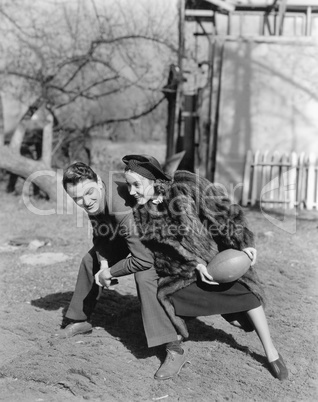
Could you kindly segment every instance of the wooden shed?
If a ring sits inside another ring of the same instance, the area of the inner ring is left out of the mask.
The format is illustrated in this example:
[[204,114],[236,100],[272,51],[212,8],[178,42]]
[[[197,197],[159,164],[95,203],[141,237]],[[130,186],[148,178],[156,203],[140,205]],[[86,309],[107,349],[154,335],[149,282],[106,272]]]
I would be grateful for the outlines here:
[[[187,156],[182,167],[199,172],[213,181],[222,183],[236,200],[242,200],[244,181],[244,171],[248,153],[266,152],[267,158],[275,152],[281,155],[302,154],[305,165],[310,153],[311,163],[318,154],[318,96],[316,91],[318,80],[318,1],[294,0],[196,0],[179,0],[179,45],[180,51],[177,69],[179,78],[172,98],[173,116],[170,120],[167,155],[185,148]],[[255,196],[259,200],[261,188]]]

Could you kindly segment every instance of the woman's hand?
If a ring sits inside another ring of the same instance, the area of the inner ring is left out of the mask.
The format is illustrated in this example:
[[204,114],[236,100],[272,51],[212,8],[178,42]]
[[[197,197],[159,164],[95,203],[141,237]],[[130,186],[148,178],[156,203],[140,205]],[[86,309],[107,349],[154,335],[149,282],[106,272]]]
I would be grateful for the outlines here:
[[197,265],[196,268],[200,275],[202,282],[213,285],[219,285],[219,283],[214,281],[212,276],[208,273],[207,268],[206,266],[200,263],[200,264]]
[[242,250],[242,251],[246,253],[251,260],[251,266],[252,266],[256,263],[257,255],[257,250],[255,248],[251,247],[248,247]]

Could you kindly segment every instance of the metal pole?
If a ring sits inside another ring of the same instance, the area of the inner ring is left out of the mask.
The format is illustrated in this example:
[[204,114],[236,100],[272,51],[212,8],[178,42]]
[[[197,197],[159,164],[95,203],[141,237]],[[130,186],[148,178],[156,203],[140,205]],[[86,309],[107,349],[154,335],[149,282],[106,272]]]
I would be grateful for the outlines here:
[[214,182],[215,180],[215,175],[217,160],[218,135],[219,117],[220,108],[221,94],[222,74],[223,64],[224,52],[225,42],[223,42],[221,46],[219,66],[219,72],[218,70],[219,75],[218,80],[218,88],[216,102],[216,106],[214,122],[213,128],[212,143],[212,147],[211,168],[211,181]]
[[181,123],[181,114],[183,94],[183,85],[182,81],[183,77],[183,65],[184,49],[184,45],[185,37],[184,39],[185,19],[185,0],[179,0],[179,33],[178,61],[179,73],[181,78],[177,88],[176,96],[175,109],[175,120],[174,139],[173,143],[174,143],[174,154],[176,149],[176,141],[180,133],[182,121]]
[[205,127],[205,131],[207,140],[206,166],[206,175],[207,179],[212,180],[211,174],[212,160],[211,158],[213,142],[213,136],[211,135],[212,109],[213,89],[214,67],[215,45],[215,41],[214,39],[210,41],[209,52],[209,72],[208,76],[209,84],[209,92],[207,122]]

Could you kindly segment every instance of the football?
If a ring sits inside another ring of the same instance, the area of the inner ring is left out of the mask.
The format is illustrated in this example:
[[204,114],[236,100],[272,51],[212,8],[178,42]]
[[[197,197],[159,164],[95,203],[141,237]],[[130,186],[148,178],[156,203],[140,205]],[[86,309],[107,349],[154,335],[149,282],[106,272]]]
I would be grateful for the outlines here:
[[245,252],[233,249],[228,249],[221,252],[214,257],[207,266],[208,273],[212,276],[215,281],[219,283],[225,283],[234,281],[238,279],[247,272],[251,264],[251,260]]

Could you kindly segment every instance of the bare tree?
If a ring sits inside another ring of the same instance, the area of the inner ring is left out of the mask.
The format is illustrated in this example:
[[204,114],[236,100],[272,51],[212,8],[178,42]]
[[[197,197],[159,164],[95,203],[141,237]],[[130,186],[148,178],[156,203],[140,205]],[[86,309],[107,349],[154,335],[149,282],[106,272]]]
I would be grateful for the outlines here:
[[[25,26],[16,15],[17,10],[12,8],[22,0],[9,5],[7,12],[3,6],[0,12],[6,23],[1,26],[14,37],[6,47],[6,65],[2,70],[3,76],[2,85],[21,85],[28,94],[45,92],[48,99],[56,109],[61,109],[60,114],[69,116],[70,110],[77,113],[72,114],[72,119],[79,125],[88,128],[94,126],[137,117],[153,110],[162,98],[161,90],[165,83],[169,60],[174,57],[176,49],[173,33],[176,27],[163,24],[164,16],[154,18],[149,8],[144,10],[144,15],[134,15],[134,9],[121,1],[96,2],[92,0],[75,2],[71,8],[66,1],[53,6],[51,2],[41,1],[32,2],[27,11],[28,15],[22,18],[30,22]],[[48,7],[53,7],[52,13],[58,13],[58,22],[52,22],[50,17],[51,13]],[[113,113],[110,117],[101,112],[105,110]],[[43,8],[49,15],[43,18]],[[135,97],[126,98],[133,92]],[[78,116],[79,109],[84,114]],[[111,108],[109,102],[116,106]],[[14,47],[10,46],[14,39]]]
[[[58,0],[13,0],[2,2],[0,6],[0,34],[4,34],[5,39],[2,44],[3,61],[0,65],[0,84],[3,91],[12,93],[20,98],[25,104],[30,105],[29,99],[42,97],[58,117],[60,128],[78,129],[88,134],[93,129],[107,125],[136,120],[153,112],[164,100],[162,89],[166,81],[169,65],[175,58],[176,50],[176,13],[171,12],[171,5],[169,1],[154,2],[142,0],[133,3],[125,0],[80,0],[73,2]],[[19,174],[25,177],[40,166],[31,161],[23,159],[23,164],[17,147],[8,149],[2,144],[0,142],[0,167],[12,171],[17,169],[12,167],[13,161],[19,168]],[[3,138],[3,126],[0,132]]]

